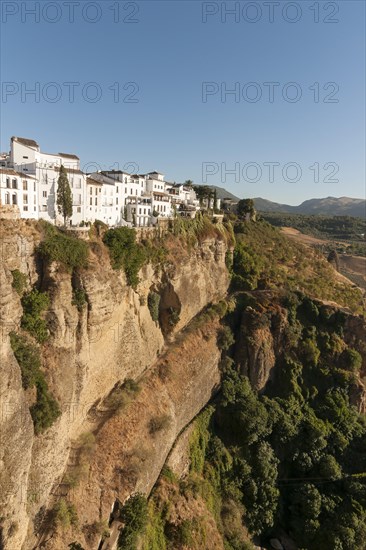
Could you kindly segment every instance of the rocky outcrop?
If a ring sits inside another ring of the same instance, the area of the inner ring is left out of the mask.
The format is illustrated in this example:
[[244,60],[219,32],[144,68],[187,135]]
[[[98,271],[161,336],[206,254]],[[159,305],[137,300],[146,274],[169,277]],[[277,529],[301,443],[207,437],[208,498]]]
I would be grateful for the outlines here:
[[243,313],[238,336],[235,348],[235,360],[241,372],[249,378],[253,387],[259,391],[263,389],[267,383],[275,366],[276,361],[276,357],[282,348],[282,342],[285,326],[286,328],[286,315],[284,311],[279,308],[275,309],[269,309],[256,310],[249,306]]
[[[111,270],[108,253],[98,240],[90,245],[90,266],[78,273],[89,303],[79,310],[72,302],[72,277],[69,271],[55,263],[48,266],[40,264],[35,253],[40,238],[37,223],[20,221],[1,221],[0,236],[2,244],[1,303],[2,336],[1,357],[1,433],[2,439],[0,466],[2,518],[1,523],[3,549],[8,550],[32,548],[42,535],[37,531],[69,463],[74,441],[83,433],[97,427],[90,414],[116,385],[128,378],[137,379],[150,369],[164,349],[164,337],[159,325],[152,320],[147,304],[147,297],[151,288],[169,288],[181,306],[179,320],[174,329],[177,333],[205,306],[224,297],[229,281],[225,265],[225,243],[219,239],[211,238],[187,251],[180,246],[180,254],[184,254],[185,262],[171,260],[166,268],[155,270],[149,265],[140,274],[141,282],[135,291],[127,285],[124,274]],[[150,380],[144,388],[136,413],[155,404],[167,410],[172,419],[172,424],[164,435],[164,443],[156,439],[156,454],[133,487],[122,483],[113,469],[120,463],[123,455],[121,448],[112,446],[110,462],[103,463],[108,453],[97,454],[90,471],[90,487],[96,485],[91,517],[107,516],[115,498],[123,498],[133,489],[148,491],[155,481],[161,466],[177,434],[206,403],[218,382],[218,352],[211,338],[210,350],[189,361],[188,354],[179,374],[181,384],[164,383],[158,378]],[[20,370],[9,344],[9,332],[19,330],[21,312],[20,299],[12,287],[11,271],[17,269],[27,274],[30,286],[36,283],[49,293],[51,304],[46,316],[52,337],[42,348],[43,367],[50,390],[60,404],[62,413],[53,426],[41,435],[35,436],[21,381]],[[101,439],[100,449],[106,450],[107,440],[117,442],[125,427],[122,417],[107,422],[98,435]],[[134,430],[132,423],[127,430]]]
[[[122,503],[133,493],[138,492],[149,494],[155,483],[178,434],[198,413],[218,389],[220,380],[219,366],[220,352],[216,345],[218,322],[213,322],[202,330],[184,334],[181,341],[166,352],[146,374],[140,381],[141,391],[126,408],[106,419],[101,428],[96,431],[96,441],[95,452],[90,459],[87,476],[79,482],[77,487],[68,492],[68,500],[74,504],[78,514],[79,527],[70,531],[59,530],[48,544],[50,550],[66,547],[69,542],[76,539],[87,549],[97,548],[99,541],[98,536],[93,534],[93,524],[108,521],[113,505],[117,500]],[[113,548],[111,541],[107,539],[102,548],[107,549]]]

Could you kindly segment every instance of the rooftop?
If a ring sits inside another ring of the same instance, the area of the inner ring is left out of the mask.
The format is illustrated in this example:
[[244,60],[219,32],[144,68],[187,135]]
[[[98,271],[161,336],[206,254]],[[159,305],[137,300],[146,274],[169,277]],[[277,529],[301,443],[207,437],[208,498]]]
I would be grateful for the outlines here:
[[79,157],[73,154],[61,153],[57,153],[61,156],[65,158],[75,159],[76,160],[80,160]]
[[39,146],[37,142],[31,139],[13,136],[11,139],[12,141],[16,141],[28,147],[32,147],[39,148]]
[[30,178],[35,179],[35,177],[30,175],[31,174],[26,174],[22,172],[18,172],[13,169],[7,168],[0,168],[0,174],[16,176],[24,178]]

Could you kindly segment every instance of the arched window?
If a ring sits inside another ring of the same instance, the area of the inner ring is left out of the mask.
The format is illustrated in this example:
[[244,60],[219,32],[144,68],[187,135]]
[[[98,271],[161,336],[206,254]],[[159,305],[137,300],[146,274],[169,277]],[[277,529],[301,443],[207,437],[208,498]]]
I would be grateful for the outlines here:
[[17,205],[17,196],[18,195],[14,194],[12,196],[12,203],[13,205]]
[[11,205],[10,204],[10,195],[11,194],[7,193],[5,195],[5,204]]

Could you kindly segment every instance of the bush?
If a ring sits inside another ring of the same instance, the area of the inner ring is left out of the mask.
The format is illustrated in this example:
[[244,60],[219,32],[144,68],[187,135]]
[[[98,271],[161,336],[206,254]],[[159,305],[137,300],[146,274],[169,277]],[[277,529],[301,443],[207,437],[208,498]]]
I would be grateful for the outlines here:
[[47,384],[43,377],[37,383],[37,401],[30,409],[35,431],[37,435],[49,428],[60,415],[61,413],[57,402],[49,392]]
[[234,336],[231,330],[228,326],[225,326],[220,329],[220,331],[218,335],[217,343],[220,350],[227,350],[232,346],[235,341]]
[[41,256],[50,262],[56,261],[61,263],[70,269],[86,267],[88,262],[88,247],[86,243],[74,237],[69,236],[60,232],[55,228],[47,231],[45,240],[40,243],[38,250]]
[[120,516],[121,521],[125,524],[120,533],[117,546],[118,550],[136,550],[139,534],[141,534],[146,525],[148,517],[148,513],[147,500],[145,496],[141,494],[135,494],[130,497],[121,509]]
[[49,335],[46,322],[45,320],[41,318],[41,314],[49,307],[49,299],[48,294],[33,290],[22,297],[23,315],[21,321],[21,326],[31,334],[39,343],[43,343],[48,339]]
[[16,269],[17,270],[11,271],[13,280],[12,282],[12,286],[20,296],[22,296],[27,285],[27,276],[23,273]]
[[10,342],[15,356],[18,362],[21,372],[23,389],[27,389],[36,386],[36,403],[30,409],[35,431],[38,434],[50,427],[61,413],[58,405],[56,401],[48,391],[48,386],[43,373],[40,369],[41,365],[40,353],[38,349],[28,341],[25,337],[12,332],[10,335]]
[[362,358],[360,354],[355,350],[351,348],[347,348],[342,352],[341,357],[341,364],[345,370],[351,371],[356,373],[360,371],[362,364]]
[[131,379],[126,379],[123,385],[113,390],[107,397],[104,402],[105,406],[112,411],[116,412],[125,408],[140,391],[139,383]]
[[79,311],[81,311],[86,303],[87,303],[87,295],[84,289],[74,289],[73,292],[72,301],[72,305],[75,305]]
[[146,261],[146,256],[144,252],[144,248],[140,245],[136,243],[136,233],[134,229],[124,227],[114,229],[110,229],[104,234],[103,241],[109,249],[109,252],[113,269],[119,269],[123,268],[127,279],[128,284],[135,288],[139,282],[138,273]]
[[156,322],[159,320],[159,310],[160,302],[161,298],[159,294],[153,291],[151,291],[148,296],[148,306],[151,316],[152,320]]
[[163,414],[161,415],[155,416],[150,419],[149,424],[149,434],[154,435],[158,432],[163,430],[168,429],[171,423],[171,418],[169,415]]
[[10,341],[12,349],[21,371],[22,385],[24,389],[26,389],[34,387],[41,374],[40,367],[41,369],[41,361],[38,348],[28,341],[24,336],[11,332],[10,335]]
[[78,520],[77,517],[77,513],[74,505],[68,502],[62,497],[57,503],[54,509],[54,521],[56,525],[60,525],[61,527],[66,529],[72,525],[73,526],[77,525]]
[[257,288],[257,283],[263,269],[263,262],[260,256],[253,252],[251,248],[243,243],[238,243],[234,249],[233,262],[233,284],[237,289],[251,290]]

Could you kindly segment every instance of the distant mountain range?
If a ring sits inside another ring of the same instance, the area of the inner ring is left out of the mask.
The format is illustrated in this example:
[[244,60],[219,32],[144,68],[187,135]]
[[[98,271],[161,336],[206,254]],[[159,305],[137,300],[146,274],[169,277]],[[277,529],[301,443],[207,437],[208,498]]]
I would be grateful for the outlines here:
[[346,197],[342,197],[338,198],[334,197],[326,197],[328,198],[306,200],[298,206],[294,206],[276,203],[265,199],[259,198],[253,199],[257,210],[265,212],[279,212],[296,214],[340,216],[366,217],[366,200]]
[[[334,197],[307,200],[297,206],[277,203],[259,197],[254,199],[255,207],[258,211],[267,212],[275,212],[310,215],[349,216],[366,218],[366,200],[347,197],[342,197],[338,198]],[[239,198],[222,187],[212,185],[208,186],[216,190],[218,198],[222,199],[227,198],[239,201]]]

